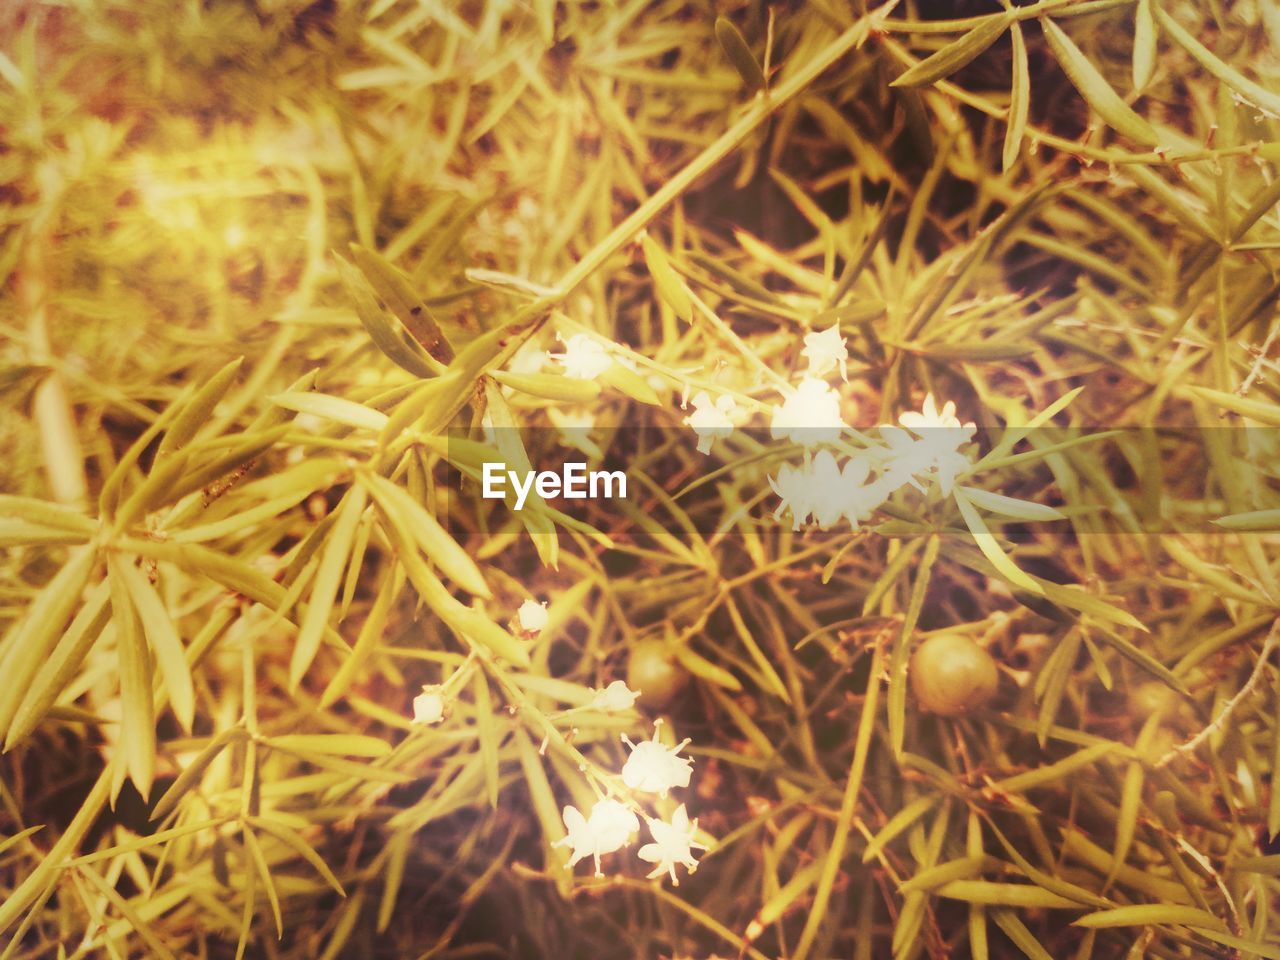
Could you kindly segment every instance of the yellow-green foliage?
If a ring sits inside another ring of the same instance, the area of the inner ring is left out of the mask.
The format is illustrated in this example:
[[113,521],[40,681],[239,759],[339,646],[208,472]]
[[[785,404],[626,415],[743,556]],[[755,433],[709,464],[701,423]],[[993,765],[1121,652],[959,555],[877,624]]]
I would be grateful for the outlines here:
[[[1280,15],[1271,0],[1096,0],[741,3],[448,0],[20,0],[0,6],[0,544],[0,956],[343,957],[1279,957],[1280,789],[1277,533],[1280,521],[1276,339],[1280,260]],[[807,361],[850,428],[828,447],[885,485],[874,498],[847,471],[828,487],[867,496],[826,530],[803,525],[802,477],[835,463],[768,434],[799,407]],[[575,509],[535,496],[520,513],[473,495],[484,460],[523,470],[570,458],[627,467],[632,495]],[[649,818],[593,875],[584,815],[605,794]],[[980,429],[962,457],[895,475],[902,447],[952,414]],[[948,691],[947,659],[911,655],[941,634],[982,671],[978,693]],[[694,425],[733,421],[697,452]]]

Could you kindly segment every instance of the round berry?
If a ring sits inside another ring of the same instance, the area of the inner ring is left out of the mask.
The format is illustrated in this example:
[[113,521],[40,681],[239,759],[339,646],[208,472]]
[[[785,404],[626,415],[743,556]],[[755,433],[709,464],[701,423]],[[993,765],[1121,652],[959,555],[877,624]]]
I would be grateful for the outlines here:
[[661,640],[643,640],[631,647],[626,680],[627,687],[641,694],[645,705],[657,707],[663,706],[676,696],[688,681],[689,675],[675,660],[667,643]]
[[994,697],[998,686],[998,674],[996,663],[987,651],[965,636],[950,634],[938,634],[930,637],[921,644],[912,657],[909,674],[913,690],[921,708],[942,716],[954,717],[982,707]]

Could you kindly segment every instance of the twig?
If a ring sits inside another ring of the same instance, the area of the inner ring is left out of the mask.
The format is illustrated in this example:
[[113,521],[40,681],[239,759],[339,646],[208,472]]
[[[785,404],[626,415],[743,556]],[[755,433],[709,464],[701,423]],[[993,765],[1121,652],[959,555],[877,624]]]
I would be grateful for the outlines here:
[[1249,374],[1236,391],[1239,396],[1246,396],[1254,383],[1260,376],[1263,367],[1268,365],[1267,357],[1273,344],[1280,333],[1280,324],[1272,327],[1262,346],[1257,350],[1256,359],[1252,366]]
[[1192,753],[1223,726],[1233,712],[1254,690],[1262,678],[1269,657],[1280,639],[1280,618],[1273,625],[1263,645],[1262,650],[1247,682],[1231,699],[1215,719],[1189,740],[1172,748],[1154,764],[1157,769],[1165,767],[1179,756]]

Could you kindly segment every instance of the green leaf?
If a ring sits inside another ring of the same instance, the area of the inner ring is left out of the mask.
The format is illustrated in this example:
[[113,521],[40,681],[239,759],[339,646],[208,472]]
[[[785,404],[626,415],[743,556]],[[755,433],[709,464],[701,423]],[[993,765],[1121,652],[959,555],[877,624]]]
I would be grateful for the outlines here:
[[1061,780],[1094,763],[1101,758],[1118,748],[1118,744],[1104,743],[1087,747],[1063,759],[996,782],[992,785],[992,789],[1004,793],[1023,793]]
[[[1083,627],[1069,630],[1045,661],[1036,679],[1034,691],[1040,702],[1036,725],[1037,738],[1042,748],[1046,745],[1050,729],[1053,725],[1064,695],[1073,676],[1074,664],[1085,635]],[[1095,662],[1101,673],[1107,668],[1099,655],[1095,654]],[[1092,645],[1089,650],[1094,653]]]
[[674,644],[673,653],[680,664],[690,673],[715,685],[734,692],[740,692],[743,688],[739,679],[727,670],[693,651],[685,644]]
[[179,401],[169,405],[129,447],[114,466],[104,482],[99,495],[99,514],[104,517],[113,517],[119,504],[122,490],[143,453],[179,412],[182,406]]
[[[484,394],[487,411],[493,427],[494,441],[506,470],[513,469],[524,475],[530,474],[533,469],[526,450],[520,425],[502,394],[492,380],[486,380]],[[559,561],[559,541],[554,524],[547,512],[545,500],[533,489],[530,493],[524,509],[516,515],[529,534],[543,564],[555,568]]]
[[989,913],[990,917],[1029,960],[1056,960],[1045,949],[1021,921],[1013,910],[1001,907],[991,909]]
[[495,369],[489,376],[502,385],[538,398],[569,403],[592,403],[599,397],[601,388],[596,381],[571,378],[556,374],[517,374]]
[[167,609],[154,589],[140,570],[130,563],[122,563],[115,569],[123,578],[141,621],[144,633],[160,669],[174,714],[185,732],[191,734],[194,709],[194,688],[183,645]]
[[340,896],[346,897],[346,891],[328,865],[300,835],[285,823],[265,817],[248,817],[248,822],[257,830],[271,835],[308,862]]
[[971,855],[921,870],[912,877],[900,884],[898,890],[902,895],[917,891],[930,891],[952,881],[969,879],[981,872],[986,862],[986,857],[982,855]]
[[265,887],[272,912],[277,932],[277,940],[283,937],[283,922],[278,893],[268,864],[255,835],[252,829],[245,827],[242,831],[242,836],[251,858]]
[[[196,444],[188,449],[188,466],[185,472],[175,478],[172,487],[159,496],[162,503],[176,502],[190,493],[212,485],[216,481],[236,471],[243,470],[277,444],[292,429],[288,423],[275,427],[258,430],[240,435],[224,452],[215,452],[213,448],[201,449],[202,445]],[[204,460],[204,453],[214,453],[209,459]]]
[[1035,594],[1044,594],[1044,590],[1039,583],[1024,572],[1004,553],[980,516],[960,490],[955,490],[954,499],[978,547],[999,573],[1010,582]]
[[914,354],[938,359],[955,360],[973,363],[987,363],[1015,359],[1027,356],[1035,350],[1036,346],[1035,342],[1004,342],[992,340],[956,344],[948,343],[922,343],[902,344],[902,348]]
[[734,24],[723,15],[715,20],[715,31],[717,39],[723,51],[742,79],[749,93],[754,94],[766,87],[767,82],[760,65],[740,32]]
[[1229,530],[1258,531],[1269,531],[1280,530],[1280,509],[1270,509],[1230,515],[1213,520],[1214,524]]
[[[899,547],[867,594],[862,604],[861,613],[863,617],[871,615],[910,563],[916,552],[928,542],[928,538],[920,537],[899,544]],[[824,578],[826,573],[824,568]]]
[[354,781],[365,780],[384,783],[398,784],[410,782],[417,778],[412,774],[388,767],[360,763],[332,754],[283,747],[277,742],[273,742],[269,745],[274,749],[304,761],[312,765],[341,775]]
[[116,889],[95,871],[90,869],[80,869],[76,875],[85,879],[124,919],[146,945],[151,955],[162,960],[176,960],[175,956],[151,927],[134,908]]
[[1002,170],[1007,173],[1017,160],[1027,124],[1030,100],[1030,86],[1028,60],[1024,35],[1019,22],[1015,18],[1010,25],[1012,48],[1012,63],[1011,92],[1007,126],[1002,155]]
[[1264,943],[1254,940],[1235,936],[1218,929],[1199,926],[1192,926],[1194,932],[1205,938],[1228,947],[1244,956],[1253,956],[1270,960],[1280,960],[1280,946]]
[[316,656],[329,621],[343,573],[350,558],[356,531],[367,502],[366,488],[358,484],[352,486],[335,509],[337,518],[325,542],[310,594],[310,602],[301,620],[290,663],[290,684],[295,690]]
[[1022,873],[1035,884],[1045,890],[1076,902],[1083,905],[1106,908],[1111,905],[1109,901],[1092,892],[1037,868],[1027,860],[999,829],[994,822],[989,821],[990,829],[1010,858]]
[[111,612],[108,605],[109,585],[104,579],[91,589],[86,600],[50,654],[40,665],[38,672],[25,691],[15,687],[23,696],[4,741],[5,751],[30,734],[53,707],[57,699],[70,682],[109,621]]
[[184,796],[196,787],[204,773],[220,753],[230,744],[247,739],[249,735],[242,727],[234,727],[226,729],[204,747],[182,771],[156,804],[149,818],[154,822],[161,821],[169,815]]
[[410,840],[412,836],[410,831],[401,829],[391,836],[385,847],[385,864],[382,870],[382,891],[376,923],[376,930],[381,934],[389,926],[399,891],[403,881]]
[[524,778],[543,835],[545,855],[549,872],[556,878],[557,886],[563,893],[572,889],[572,875],[562,869],[570,854],[564,847],[552,846],[566,834],[554,794],[544,768],[542,758],[532,744],[524,729],[517,727],[513,733]]
[[49,546],[83,544],[88,540],[92,533],[45,527],[19,520],[0,517],[0,550],[21,546]]
[[360,471],[357,479],[369,492],[387,524],[395,528],[400,534],[401,539],[414,544],[451,580],[473,595],[488,599],[491,593],[478,566],[423,505],[397,484],[370,471]]
[[143,797],[149,796],[153,778],[156,747],[151,663],[136,609],[127,585],[127,575],[123,569],[127,561],[117,554],[109,554],[107,560],[113,618],[117,637],[122,717],[119,744],[124,763],[124,769]]
[[[1280,834],[1280,789],[1272,789],[1270,793],[1267,818],[1267,833],[1269,838],[1273,838]],[[1272,763],[1273,781],[1280,768],[1280,735],[1273,736],[1272,755]],[[1274,699],[1276,706],[1273,715],[1273,730],[1280,730],[1280,680],[1273,685]]]
[[1150,5],[1161,28],[1180,46],[1190,54],[1204,69],[1257,107],[1274,115],[1280,115],[1280,96],[1246,77],[1237,70],[1220,59],[1181,25],[1159,3]]
[[1167,904],[1137,904],[1089,913],[1075,920],[1074,924],[1082,927],[1098,929],[1119,927],[1176,924],[1220,929],[1224,925],[1216,917],[1196,907]]
[[189,451],[174,451],[162,460],[157,460],[143,482],[139,484],[119,508],[114,518],[114,526],[118,531],[127,528],[151,512],[172,501],[178,482],[188,471]]
[[371,758],[387,757],[393,750],[386,740],[376,737],[357,734],[284,734],[265,738],[261,741],[271,747],[295,753],[314,753]]
[[957,490],[963,491],[964,496],[972,503],[990,512],[1022,521],[1048,521],[1065,519],[1065,515],[1054,507],[1009,497],[973,487],[959,486]]
[[1134,91],[1142,91],[1147,87],[1153,73],[1157,52],[1157,41],[1156,28],[1152,13],[1152,0],[1138,0],[1135,10],[1134,39],[1132,57],[1132,77]]
[[290,410],[308,414],[359,429],[379,431],[385,427],[388,417],[379,411],[355,402],[331,395],[313,392],[286,392],[269,397],[271,402]]
[[955,880],[942,885],[933,891],[935,896],[991,906],[1009,906],[1024,909],[1063,909],[1078,910],[1083,908],[1079,903],[1031,884],[1002,883],[980,880]]
[[1143,632],[1149,632],[1148,628],[1129,612],[1116,607],[1076,587],[1055,584],[1045,581],[1038,581],[1045,597],[1055,604],[1087,614],[1106,622],[1131,627]]
[[183,403],[164,435],[156,451],[155,462],[159,463],[162,459],[185,446],[210,419],[214,410],[234,381],[243,362],[242,356],[227,364],[211,377],[189,401]]
[[4,683],[0,685],[0,730],[8,730],[37,670],[45,663],[80,601],[83,590],[97,562],[97,555],[92,549],[82,549],[74,553],[31,603],[21,624],[8,636],[0,661],[0,676],[4,677]]
[[1210,403],[1245,417],[1270,426],[1280,426],[1280,406],[1273,402],[1254,400],[1233,393],[1192,385],[1183,388]]
[[453,359],[454,351],[445,334],[423,300],[417,293],[410,278],[381,255],[357,244],[351,243],[349,248],[356,263],[376,293],[404,325],[418,344],[435,359],[447,364]]
[[1073,84],[1089,104],[1108,125],[1141,145],[1152,147],[1158,145],[1158,138],[1152,126],[1124,102],[1096,68],[1063,30],[1051,19],[1042,17],[1040,21],[1051,51]]
[[693,306],[690,294],[682,279],[671,266],[665,253],[653,239],[646,234],[641,241],[645,261],[659,295],[678,317],[688,323],[693,320]]
[[381,638],[391,607],[404,585],[404,575],[401,566],[397,565],[381,578],[377,595],[360,630],[349,657],[344,661],[325,689],[320,701],[322,709],[329,707],[342,696]]
[[97,529],[97,524],[78,510],[45,500],[35,498],[9,495],[0,495],[0,517],[19,519],[27,522],[72,532],[91,534]]
[[1190,693],[1181,680],[1170,670],[1154,658],[1111,630],[1104,627],[1099,627],[1098,634],[1102,640],[1127,659],[1184,696],[1190,697]]
[[599,379],[603,384],[614,387],[632,399],[644,404],[656,406],[661,405],[661,400],[653,388],[642,375],[615,361],[601,374]]
[[864,850],[861,860],[865,864],[876,858],[885,846],[923,817],[941,798],[936,794],[930,794],[918,798],[899,809],[872,839]]
[[492,699],[488,678],[483,671],[476,671],[473,675],[472,687],[474,692],[476,733],[484,772],[486,798],[491,809],[497,810],[500,790],[500,769],[499,748],[503,734],[499,729],[493,711]]
[[497,655],[505,658],[520,667],[528,667],[530,662],[526,647],[478,609],[466,606],[450,594],[424,561],[416,546],[398,526],[392,524],[388,530],[399,551],[399,558],[421,599],[444,623],[461,636],[476,641]]
[[340,257],[335,256],[334,260],[341,283],[354,304],[358,318],[376,347],[385,355],[403,369],[417,377],[426,378],[435,376],[441,365],[389,315],[379,305],[368,282],[359,270]]
[[32,835],[42,829],[44,825],[36,825],[20,831],[13,835],[0,840],[0,854],[4,853],[27,837]]
[[890,86],[916,88],[931,85],[964,67],[994,43],[1010,25],[1012,18],[1008,11],[983,17],[972,29],[907,70],[891,82]]
[[908,603],[901,626],[897,633],[890,661],[887,705],[890,740],[895,757],[901,758],[905,735],[908,656],[940,547],[940,537],[933,535],[928,538],[916,573]]

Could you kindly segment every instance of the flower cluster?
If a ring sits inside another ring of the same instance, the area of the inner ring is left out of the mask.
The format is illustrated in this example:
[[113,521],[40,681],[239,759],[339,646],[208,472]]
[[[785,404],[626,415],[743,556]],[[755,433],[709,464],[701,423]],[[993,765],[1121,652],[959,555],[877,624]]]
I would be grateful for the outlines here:
[[[801,355],[807,359],[808,369],[796,387],[783,386],[783,404],[772,408],[771,433],[775,439],[786,439],[809,448],[836,441],[847,426],[841,411],[841,396],[823,378],[838,368],[842,378],[847,381],[848,351],[837,324],[825,330],[810,332],[805,337]],[[730,436],[734,428],[733,416],[737,411],[736,401],[726,394],[713,399],[707,392],[701,391],[693,397],[694,412],[682,421],[693,428],[699,439],[697,450],[704,454],[710,453],[713,440]]]
[[769,481],[780,501],[774,516],[789,512],[796,530],[811,520],[824,530],[845,518],[854,530],[897,489],[907,483],[924,492],[926,481],[935,482],[945,497],[951,494],[957,476],[972,465],[972,453],[963,449],[976,430],[974,423],[961,424],[950,401],[939,411],[932,395],[925,398],[922,412],[905,412],[898,417],[901,426],[883,425],[878,429],[883,445],[869,447],[839,464],[828,449],[807,457],[803,466],[783,465]]
[[769,482],[781,501],[774,515],[780,517],[784,511],[789,511],[793,520],[793,528],[798,530],[811,519],[821,528],[826,530],[842,518],[847,519],[854,529],[880,505],[896,487],[887,473],[873,481],[868,481],[871,465],[868,457],[851,457],[841,468],[830,451],[822,450],[804,467],[781,466],[777,478],[770,477]]
[[[635,794],[653,794],[664,800],[671,790],[687,788],[692,774],[692,760],[679,754],[690,742],[687,738],[674,746],[668,746],[658,740],[662,720],[658,720],[651,738],[634,744],[624,733],[621,738],[631,751],[619,775],[600,772],[597,779],[622,796],[605,796],[595,802],[586,816],[574,806],[565,806],[562,813],[566,834],[552,846],[570,848],[569,868],[591,856],[597,877],[602,875],[600,858],[633,843],[640,830],[640,817],[643,813]],[[690,820],[685,805],[678,806],[669,820],[643,815],[653,841],[639,848],[638,857],[655,865],[649,879],[667,873],[677,886],[676,865],[683,865],[692,873],[698,865],[692,851],[708,849],[697,841],[697,820]],[[426,685],[413,701],[413,724],[426,726],[441,723],[450,713],[450,700],[476,666],[470,657],[442,684]],[[641,693],[630,689],[624,680],[614,680],[592,694],[591,700],[574,710],[590,710],[618,714],[632,709]],[[511,621],[525,637],[534,637],[548,625],[546,603],[527,598]]]
[[[615,798],[608,797],[597,800],[586,817],[575,806],[566,806],[562,813],[567,835],[554,845],[571,849],[569,868],[590,855],[595,861],[595,876],[602,876],[600,857],[629,845],[639,831],[639,819],[633,808]],[[689,742],[687,738],[672,748],[659,742],[657,724],[652,739],[635,744],[623,734],[622,738],[632,751],[622,770],[621,779],[627,788],[636,793],[651,793],[665,798],[671,789],[687,787],[690,781],[692,761],[678,755]],[[691,874],[698,866],[693,850],[707,850],[706,846],[697,841],[697,820],[690,820],[685,804],[680,804],[668,820],[644,816],[652,841],[640,847],[636,854],[645,861],[656,865],[647,876],[651,879],[667,873],[678,887],[679,881],[675,867],[682,864]],[[636,694],[626,689],[625,683],[616,681],[597,695],[597,704],[612,691],[623,693],[633,701]]]

